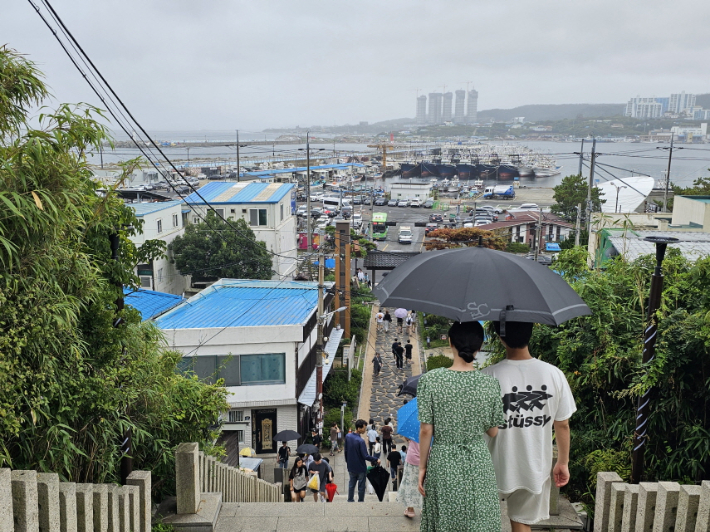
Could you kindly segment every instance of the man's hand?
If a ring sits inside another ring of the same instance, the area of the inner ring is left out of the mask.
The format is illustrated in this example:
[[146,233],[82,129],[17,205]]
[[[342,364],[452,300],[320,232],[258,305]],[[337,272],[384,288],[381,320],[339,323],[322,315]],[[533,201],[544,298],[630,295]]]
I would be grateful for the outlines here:
[[418,490],[422,496],[426,497],[426,494],[424,488],[424,482],[426,474],[426,470],[421,470],[420,468],[419,472],[418,481]]
[[553,475],[555,482],[556,487],[560,487],[564,486],[569,482],[570,476],[567,464],[556,463],[553,469]]

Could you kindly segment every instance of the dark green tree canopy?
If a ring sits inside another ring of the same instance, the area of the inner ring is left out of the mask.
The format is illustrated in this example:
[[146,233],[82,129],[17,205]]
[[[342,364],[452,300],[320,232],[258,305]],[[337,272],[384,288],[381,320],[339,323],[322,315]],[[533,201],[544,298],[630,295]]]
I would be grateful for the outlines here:
[[184,275],[191,274],[194,279],[203,279],[208,280],[224,278],[249,279],[271,279],[273,274],[271,256],[264,242],[256,240],[254,233],[244,220],[240,219],[227,223],[210,210],[202,223],[186,225],[184,236],[177,237],[170,245],[177,268]]
[[[588,183],[581,175],[571,175],[564,178],[560,184],[553,188],[555,204],[552,205],[551,212],[560,216],[570,222],[576,221],[577,212],[576,208],[578,204],[582,203],[582,219],[586,219],[586,215]],[[593,211],[597,212],[601,211],[601,205],[604,200],[600,200],[598,188],[592,188],[592,197]]]

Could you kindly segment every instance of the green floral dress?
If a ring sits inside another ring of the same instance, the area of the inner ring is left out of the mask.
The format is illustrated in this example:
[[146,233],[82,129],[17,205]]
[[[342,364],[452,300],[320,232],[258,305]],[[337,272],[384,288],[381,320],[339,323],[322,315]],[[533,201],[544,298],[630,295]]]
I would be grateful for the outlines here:
[[419,380],[417,392],[419,422],[434,424],[434,439],[427,467],[427,473],[424,485],[426,495],[422,512],[421,531],[434,532],[501,532],[501,517],[496,479],[491,457],[483,435],[489,428],[501,425],[504,420],[500,387],[497,379],[476,371],[463,372],[440,368],[427,373]]

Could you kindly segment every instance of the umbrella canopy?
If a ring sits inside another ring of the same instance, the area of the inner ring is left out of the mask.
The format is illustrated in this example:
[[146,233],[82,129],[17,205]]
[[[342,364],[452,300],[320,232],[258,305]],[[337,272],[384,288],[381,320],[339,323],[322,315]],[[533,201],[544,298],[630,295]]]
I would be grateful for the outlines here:
[[302,437],[298,432],[291,430],[284,430],[274,435],[273,440],[278,441],[288,441],[297,440]]
[[256,456],[256,452],[251,448],[247,447],[243,447],[239,452],[239,455],[242,456],[248,457],[252,457]]
[[408,377],[399,388],[398,396],[406,394],[416,397],[417,393],[417,388],[418,382],[422,375],[411,376],[413,377]]
[[408,311],[404,308],[397,308],[394,312],[394,316],[397,318],[401,318],[403,319],[407,317]]
[[391,475],[381,466],[377,465],[370,470],[367,474],[367,478],[378,496],[380,502],[382,502]]
[[299,453],[309,454],[312,455],[318,452],[319,452],[319,450],[315,445],[304,443],[297,447],[296,452]]
[[393,270],[374,290],[382,306],[403,306],[460,321],[492,320],[541,323],[549,325],[558,325],[572,318],[591,314],[590,309],[560,275],[534,261],[508,253],[481,247],[427,252],[408,260]]
[[420,423],[418,419],[418,403],[416,397],[400,408],[397,413],[397,432],[398,434],[418,443],[419,439]]

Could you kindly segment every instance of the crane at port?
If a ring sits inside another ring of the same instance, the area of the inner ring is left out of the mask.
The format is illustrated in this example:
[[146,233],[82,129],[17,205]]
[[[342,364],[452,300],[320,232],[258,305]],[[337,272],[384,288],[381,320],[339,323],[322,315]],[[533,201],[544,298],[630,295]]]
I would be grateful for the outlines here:
[[385,142],[374,144],[367,145],[368,148],[374,148],[381,152],[382,156],[382,170],[384,173],[387,169],[387,150],[390,150],[398,148],[406,148],[406,145],[396,145],[391,142]]

